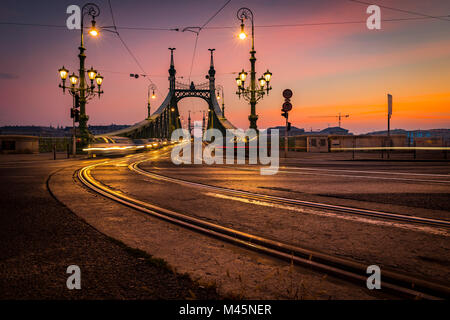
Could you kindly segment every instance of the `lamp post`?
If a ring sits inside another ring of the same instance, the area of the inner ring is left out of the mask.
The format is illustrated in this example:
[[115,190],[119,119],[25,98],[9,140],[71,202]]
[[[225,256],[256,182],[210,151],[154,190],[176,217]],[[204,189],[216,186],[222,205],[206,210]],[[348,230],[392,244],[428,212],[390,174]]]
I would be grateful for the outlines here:
[[[151,99],[156,99],[156,93],[155,95],[156,86],[154,84],[150,84],[149,86],[148,84],[148,101],[147,110],[148,116],[147,114],[147,119],[150,119],[151,115],[151,102],[150,104]],[[153,92],[150,94],[151,90]]]
[[256,61],[254,45],[254,17],[252,11],[247,8],[240,8],[237,13],[237,17],[241,22],[241,31],[238,37],[242,40],[246,39],[247,35],[244,29],[245,25],[244,24],[245,20],[251,20],[251,41],[250,62],[251,66],[250,75],[250,85],[245,88],[245,81],[248,73],[243,70],[239,73],[239,77],[236,80],[238,86],[238,90],[236,93],[240,97],[242,95],[245,100],[250,102],[251,110],[249,117],[250,124],[250,128],[257,130],[257,124],[256,124],[258,117],[256,114],[256,104],[263,97],[265,93],[269,94],[269,92],[272,88],[270,86],[270,82],[272,74],[268,70],[262,77],[258,79],[258,85],[256,82],[256,74],[255,65]]
[[224,111],[225,106],[224,105],[224,89],[222,85],[216,85],[217,93],[217,100],[222,100],[222,112],[223,116],[225,116]]
[[[82,146],[87,145],[89,138],[89,133],[87,125],[87,122],[89,118],[86,114],[86,105],[88,100],[92,98],[97,93],[99,98],[103,92],[101,89],[103,78],[98,72],[91,67],[89,70],[85,71],[85,59],[86,59],[84,43],[84,16],[89,15],[92,19],[89,34],[94,37],[98,36],[99,32],[97,28],[95,18],[101,13],[99,8],[96,4],[88,3],[82,7],[81,12],[80,44],[78,58],[79,56],[79,74],[75,75],[73,72],[69,79],[71,83],[70,87],[65,86],[65,82],[69,71],[64,68],[64,67],[59,70],[62,82],[63,83],[58,86],[63,89],[63,93],[67,88],[72,96],[73,95],[78,104],[73,109],[79,110],[79,128]],[[90,81],[90,86],[86,81],[86,72]],[[73,153],[75,154],[76,145],[74,141],[74,149]],[[97,92],[95,89],[94,80],[97,85]]]

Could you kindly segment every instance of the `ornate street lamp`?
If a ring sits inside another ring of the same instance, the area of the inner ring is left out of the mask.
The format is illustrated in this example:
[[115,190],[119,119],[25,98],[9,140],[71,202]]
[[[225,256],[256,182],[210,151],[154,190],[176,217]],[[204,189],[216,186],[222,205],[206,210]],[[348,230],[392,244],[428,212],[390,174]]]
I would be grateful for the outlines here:
[[96,77],[97,73],[97,71],[93,69],[92,65],[91,68],[87,71],[89,79],[91,80],[91,87],[93,86],[93,82]]
[[[222,115],[225,116],[224,113],[224,107],[225,109],[224,102],[224,89],[222,85],[216,85],[217,93],[217,98],[218,100],[222,100]],[[220,94],[221,92],[221,96]]]
[[[91,26],[88,32],[91,36],[95,37],[99,35],[99,31],[97,27],[95,19],[100,13],[99,7],[93,3],[86,3],[81,10],[81,28],[79,52],[79,72],[77,76],[74,72],[69,77],[71,87],[66,87],[65,82],[68,76],[69,71],[63,67],[58,70],[62,81],[59,87],[62,88],[64,93],[66,89],[69,89],[69,93],[74,97],[74,104],[73,111],[78,108],[77,112],[72,112],[72,114],[79,114],[79,129],[82,142],[82,146],[86,145],[89,140],[89,133],[87,125],[87,122],[89,118],[86,114],[86,107],[87,101],[95,96],[97,93],[99,98],[103,92],[101,89],[103,78],[98,72],[91,67],[89,70],[85,70],[85,59],[86,59],[84,43],[84,19],[87,14],[92,18],[91,22]],[[75,132],[75,116],[74,119],[73,155],[75,155],[76,151]],[[90,81],[90,85],[86,83],[86,72]],[[94,80],[97,85],[97,90],[95,90]]]
[[[151,115],[151,105],[150,103],[151,99],[155,99],[156,97],[155,92],[156,88],[156,84],[155,86],[153,83],[148,86],[148,101],[147,110],[148,112],[147,119],[150,119]],[[152,91],[152,93],[150,96],[150,92]]]
[[238,88],[236,94],[241,98],[241,94],[245,100],[250,102],[251,110],[249,117],[250,124],[250,128],[257,130],[257,124],[256,124],[258,117],[256,114],[256,105],[259,100],[262,99],[265,93],[269,94],[271,89],[270,82],[272,74],[268,71],[260,78],[258,79],[258,83],[256,83],[256,78],[255,63],[256,61],[254,45],[254,17],[252,11],[247,8],[240,8],[237,13],[237,18],[241,21],[239,38],[242,40],[246,39],[247,35],[245,31],[245,20],[251,20],[251,41],[250,62],[251,66],[250,75],[250,85],[245,88],[245,82],[248,74],[243,70],[241,71],[236,79],[237,86]]
[[99,32],[100,31],[96,28],[96,24],[95,17],[93,17],[93,19],[91,23],[91,27],[89,31],[89,34],[94,37],[98,36]]
[[73,73],[72,74],[69,78],[70,81],[72,86],[71,87],[71,92],[75,90],[75,86],[78,82],[78,76]]

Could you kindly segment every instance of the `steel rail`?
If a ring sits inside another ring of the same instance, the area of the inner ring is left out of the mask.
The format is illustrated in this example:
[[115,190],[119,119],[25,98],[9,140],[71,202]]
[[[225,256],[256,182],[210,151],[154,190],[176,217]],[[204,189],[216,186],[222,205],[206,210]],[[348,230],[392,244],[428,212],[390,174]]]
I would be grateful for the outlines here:
[[[211,237],[278,258],[323,272],[366,286],[367,274],[367,266],[361,263],[356,262],[288,244],[254,235],[213,223],[151,204],[128,196],[120,192],[112,190],[92,177],[91,170],[103,163],[99,163],[82,168],[78,172],[78,178],[88,188],[112,200],[139,211],[186,228],[205,234]],[[450,297],[450,288],[444,285],[387,270],[382,270],[382,290],[409,298],[436,299],[445,299]]]
[[145,160],[129,164],[129,169],[145,176],[155,179],[168,181],[174,183],[212,190],[253,200],[260,200],[279,204],[290,205],[303,206],[334,211],[342,213],[352,214],[392,220],[427,225],[431,225],[439,227],[450,228],[450,221],[398,214],[351,207],[320,203],[282,197],[262,194],[246,191],[211,185],[171,177],[147,171],[139,167],[139,164],[147,161]]

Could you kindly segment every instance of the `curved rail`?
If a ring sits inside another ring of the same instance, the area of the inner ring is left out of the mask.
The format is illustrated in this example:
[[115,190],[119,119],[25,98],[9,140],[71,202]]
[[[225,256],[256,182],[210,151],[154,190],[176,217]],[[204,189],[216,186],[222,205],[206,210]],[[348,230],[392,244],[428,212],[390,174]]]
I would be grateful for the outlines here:
[[144,170],[139,167],[140,163],[146,162],[146,160],[133,163],[128,167],[133,171],[145,176],[156,179],[184,185],[213,190],[247,199],[263,201],[280,204],[289,205],[303,206],[340,212],[343,213],[359,215],[392,220],[427,225],[431,225],[439,227],[450,228],[450,221],[426,218],[371,210],[350,207],[313,202],[276,196],[262,194],[216,186],[165,176]]
[[[92,177],[91,170],[96,167],[106,163],[99,163],[82,168],[78,172],[78,178],[84,185],[98,193],[112,200],[150,215],[175,224],[242,247],[266,254],[342,278],[355,282],[365,287],[367,278],[366,270],[367,266],[363,264],[318,252],[283,243],[278,241],[254,235],[213,223],[154,205],[128,196],[122,193],[113,190],[103,185]],[[382,290],[411,298],[438,299],[450,297],[450,287],[395,272],[383,269],[382,274],[383,281]]]

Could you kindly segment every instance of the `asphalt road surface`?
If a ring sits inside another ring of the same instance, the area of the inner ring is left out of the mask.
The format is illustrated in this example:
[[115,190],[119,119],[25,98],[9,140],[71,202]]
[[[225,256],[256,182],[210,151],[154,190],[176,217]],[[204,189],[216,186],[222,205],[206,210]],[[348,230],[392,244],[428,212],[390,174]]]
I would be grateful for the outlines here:
[[[0,157],[0,244],[0,299],[185,299],[189,298],[212,299],[219,297],[213,288],[201,288],[187,276],[174,273],[163,262],[137,250],[133,250],[116,241],[105,236],[87,224],[52,197],[47,188],[47,179],[53,173],[66,167],[76,168],[91,162],[82,160],[51,160],[51,155],[8,156],[4,155]],[[69,275],[66,271],[67,267],[75,264],[81,268],[81,290],[68,290],[66,284]]]
[[[278,175],[261,176],[258,166],[240,165],[174,165],[170,158],[170,149],[117,159],[91,170],[93,177],[104,185],[140,200],[232,228],[371,265],[375,264],[388,269],[449,284],[450,246],[448,230],[336,213],[310,208],[298,208],[242,199],[211,190],[205,190],[150,178],[131,171],[128,165],[139,160],[141,169],[164,176],[211,185],[294,199],[360,208],[449,221],[450,170],[448,162],[421,162],[347,161],[335,160],[329,155],[308,155],[282,160]],[[1,237],[0,292],[4,297],[23,298],[45,297],[116,298],[180,298],[188,296],[194,289],[196,297],[213,298],[216,293],[198,287],[187,278],[181,283],[177,280],[180,276],[142,260],[80,220],[51,196],[46,187],[46,180],[51,173],[65,166],[73,170],[104,159],[84,161],[3,161],[0,165],[2,177]],[[65,266],[81,258],[86,268],[91,268],[90,281],[92,287],[78,295],[65,289]],[[149,268],[152,272],[140,272],[137,277],[136,268]]]

